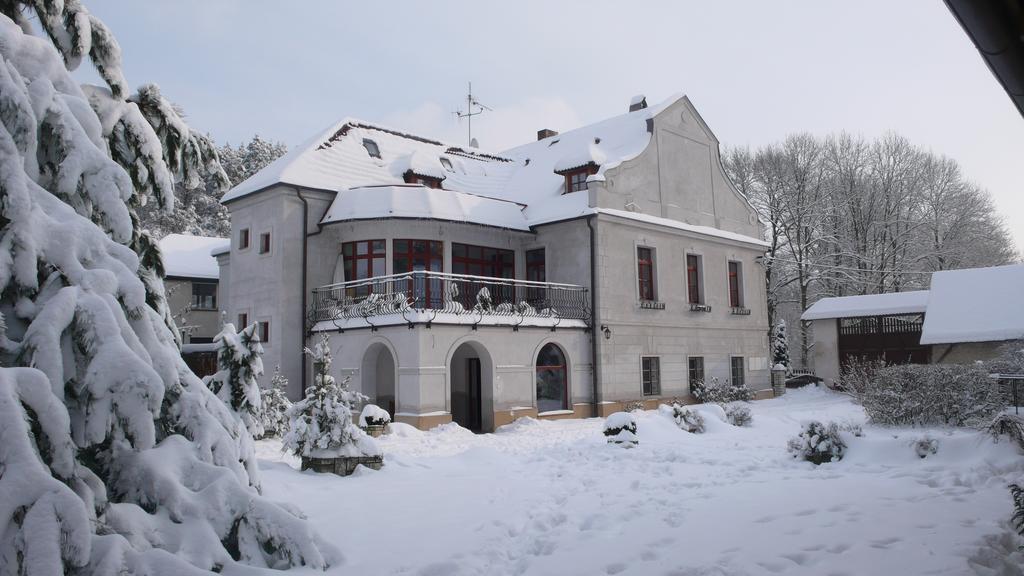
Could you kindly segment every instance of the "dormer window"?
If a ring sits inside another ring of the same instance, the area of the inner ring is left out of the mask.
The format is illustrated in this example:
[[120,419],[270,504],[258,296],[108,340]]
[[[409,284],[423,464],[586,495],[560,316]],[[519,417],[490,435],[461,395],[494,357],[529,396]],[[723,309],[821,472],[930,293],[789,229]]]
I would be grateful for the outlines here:
[[442,180],[443,179],[431,176],[426,176],[414,173],[412,170],[408,170],[403,174],[404,182],[408,184],[418,184],[429,188],[440,189]]
[[377,158],[381,158],[381,156],[379,148],[375,141],[364,137],[362,143],[367,152],[370,157]]
[[441,165],[447,170],[449,171],[453,171],[453,167],[451,162],[448,158],[442,157],[441,156],[440,161]]
[[570,193],[580,191],[584,191],[588,189],[587,180],[589,176],[597,173],[599,167],[592,162],[585,165],[565,171],[556,172],[565,177],[565,193]]

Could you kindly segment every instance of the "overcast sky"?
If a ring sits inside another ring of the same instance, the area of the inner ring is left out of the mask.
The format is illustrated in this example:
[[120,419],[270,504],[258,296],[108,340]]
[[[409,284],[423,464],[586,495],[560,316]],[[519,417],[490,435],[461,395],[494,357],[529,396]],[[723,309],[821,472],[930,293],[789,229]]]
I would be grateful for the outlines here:
[[686,92],[723,144],[763,145],[800,130],[821,134],[844,129],[871,138],[890,129],[960,162],[968,176],[991,191],[1021,249],[1024,242],[1024,122],[944,4],[938,0],[739,2],[523,2],[379,2],[224,0],[87,0],[86,6],[110,26],[124,49],[129,84],[158,83],[168,97],[185,109],[191,124],[222,142],[240,143],[255,134],[295,146],[341,117],[352,116],[459,143],[465,142],[465,128],[451,113],[465,105],[466,82],[472,80],[476,96],[495,111],[474,118],[474,132],[484,149],[499,150],[533,139],[538,128],[565,130],[625,111],[632,94],[644,93],[652,103],[677,92]]

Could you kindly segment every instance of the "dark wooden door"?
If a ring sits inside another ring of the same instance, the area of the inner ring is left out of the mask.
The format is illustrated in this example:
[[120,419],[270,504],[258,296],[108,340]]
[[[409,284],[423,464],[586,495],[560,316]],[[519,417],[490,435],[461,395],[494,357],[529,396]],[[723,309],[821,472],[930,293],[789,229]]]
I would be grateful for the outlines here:
[[482,407],[481,384],[481,364],[479,358],[467,358],[467,365],[468,400],[469,420],[469,429],[475,432],[481,431],[482,427]]

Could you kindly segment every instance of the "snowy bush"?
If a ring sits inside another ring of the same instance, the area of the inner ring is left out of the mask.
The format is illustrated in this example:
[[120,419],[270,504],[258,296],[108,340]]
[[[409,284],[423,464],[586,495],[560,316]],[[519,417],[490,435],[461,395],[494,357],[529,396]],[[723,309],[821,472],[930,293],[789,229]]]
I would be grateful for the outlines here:
[[711,403],[724,405],[730,402],[739,401],[749,401],[753,399],[754,394],[750,389],[744,386],[734,386],[727,382],[722,382],[717,378],[713,378],[709,381],[700,381],[694,382],[691,386],[691,395],[700,403]]
[[997,442],[1004,435],[1009,436],[1018,446],[1022,450],[1024,450],[1024,417],[1015,414],[1005,413],[1001,413],[994,418],[987,427],[987,430]]
[[305,351],[313,360],[315,377],[313,385],[307,390],[306,397],[292,405],[287,413],[291,427],[283,440],[283,447],[297,456],[321,458],[377,456],[381,453],[374,440],[352,422],[352,407],[368,398],[348,387],[349,378],[339,383],[330,373],[331,357],[328,337],[322,334],[320,340],[311,351],[308,347]]
[[729,404],[724,408],[727,419],[730,424],[739,427],[749,426],[752,422],[753,419],[751,410],[747,407],[740,404]]
[[858,357],[849,360],[843,364],[839,381],[836,384],[836,390],[848,394],[854,398],[859,400],[867,388],[875,379],[878,372],[885,368],[885,362],[879,359],[871,359]]
[[645,403],[641,400],[630,401],[624,404],[624,412],[631,412],[639,410],[642,411],[645,409]]
[[268,387],[261,390],[263,437],[281,437],[288,431],[288,419],[286,414],[291,405],[286,393],[288,381],[280,372],[279,367],[275,367],[275,371]]
[[856,437],[862,437],[864,434],[862,424],[859,423],[852,420],[847,420],[839,425],[841,431],[847,432]]
[[936,454],[938,449],[938,441],[926,435],[915,440],[912,444],[915,452],[919,458],[923,459],[930,455]]
[[879,370],[860,396],[860,400],[872,423],[887,425],[909,425],[913,426],[936,425],[967,426],[989,421],[992,416],[1002,410],[1004,403],[997,384],[988,377],[987,371],[978,366],[936,364],[932,365],[893,365]]
[[362,427],[373,426],[387,426],[391,421],[390,414],[385,410],[373,404],[367,404],[361,411],[358,424]]
[[671,416],[678,427],[683,430],[692,433],[703,433],[705,430],[705,422],[703,417],[700,413],[696,411],[678,404],[671,405]]
[[1009,485],[1014,510],[1011,521],[1018,534],[1024,537],[1024,488],[1015,483]]
[[[222,175],[213,146],[191,130],[153,84],[131,91],[122,71],[120,49],[109,29],[79,2],[30,2],[13,0],[0,3],[0,315],[0,516],[0,574],[102,576],[118,574],[194,574],[214,571],[242,572],[241,566],[326,568],[333,553],[296,514],[261,497],[254,459],[239,451],[240,419],[185,365],[178,348],[179,338],[166,302],[162,261],[156,242],[136,225],[138,207],[152,203],[171,211],[175,182],[194,189],[207,175]],[[78,86],[69,73],[86,58],[94,65],[104,86]],[[38,26],[50,40],[31,35]]]
[[842,460],[847,446],[841,437],[838,425],[834,422],[824,424],[818,421],[812,421],[805,424],[799,435],[788,442],[788,449],[792,456],[817,464]]
[[608,439],[608,443],[625,444],[627,447],[638,443],[636,419],[629,412],[617,412],[610,415],[606,420],[604,424],[603,433]]

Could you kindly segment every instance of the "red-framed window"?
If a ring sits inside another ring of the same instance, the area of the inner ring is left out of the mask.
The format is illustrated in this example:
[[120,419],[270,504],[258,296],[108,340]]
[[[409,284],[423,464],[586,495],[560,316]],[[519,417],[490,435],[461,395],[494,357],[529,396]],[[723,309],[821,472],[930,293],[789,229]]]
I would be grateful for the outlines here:
[[637,247],[637,261],[638,277],[639,295],[641,300],[655,301],[654,275],[654,258],[653,249],[645,247]]
[[700,291],[700,257],[695,255],[686,255],[687,271],[688,302],[698,304],[702,302]]
[[728,279],[730,307],[737,308],[742,306],[742,302],[740,286],[740,262],[730,261],[728,264]]
[[[384,240],[367,240],[363,241],[347,242],[342,245],[344,276],[346,282],[384,276],[385,272],[386,244]],[[372,292],[370,285],[364,285],[351,290],[348,296],[362,297]]]
[[[431,240],[397,239],[393,241],[392,251],[393,273],[398,274],[410,272],[443,272],[443,242]],[[428,278],[424,275],[413,275],[410,280],[396,282],[396,289],[407,293],[412,300],[413,308],[435,308],[440,304],[443,292],[441,278]]]
[[405,183],[412,184],[419,184],[429,188],[440,189],[442,181],[440,178],[420,175],[416,174],[411,171],[407,171],[403,176]]
[[239,231],[238,246],[238,250],[244,250],[249,248],[250,242],[250,228],[244,228]]
[[452,243],[452,271],[456,274],[464,274],[497,278],[506,278],[510,279],[515,278],[514,252],[510,250],[463,244]]
[[565,180],[565,193],[568,193],[587,190],[587,178],[591,175],[596,173],[599,168],[595,165],[588,165],[577,169],[563,173]]
[[239,332],[248,326],[248,317],[246,313],[238,313],[238,326],[235,327]]
[[270,339],[270,321],[259,321],[258,324],[258,332],[259,338],[261,343],[269,343]]
[[538,412],[545,412],[568,409],[568,376],[567,365],[564,353],[558,345],[549,342],[541,349],[536,361],[536,382],[537,408]]
[[271,232],[260,233],[259,254],[268,254],[271,250]]

